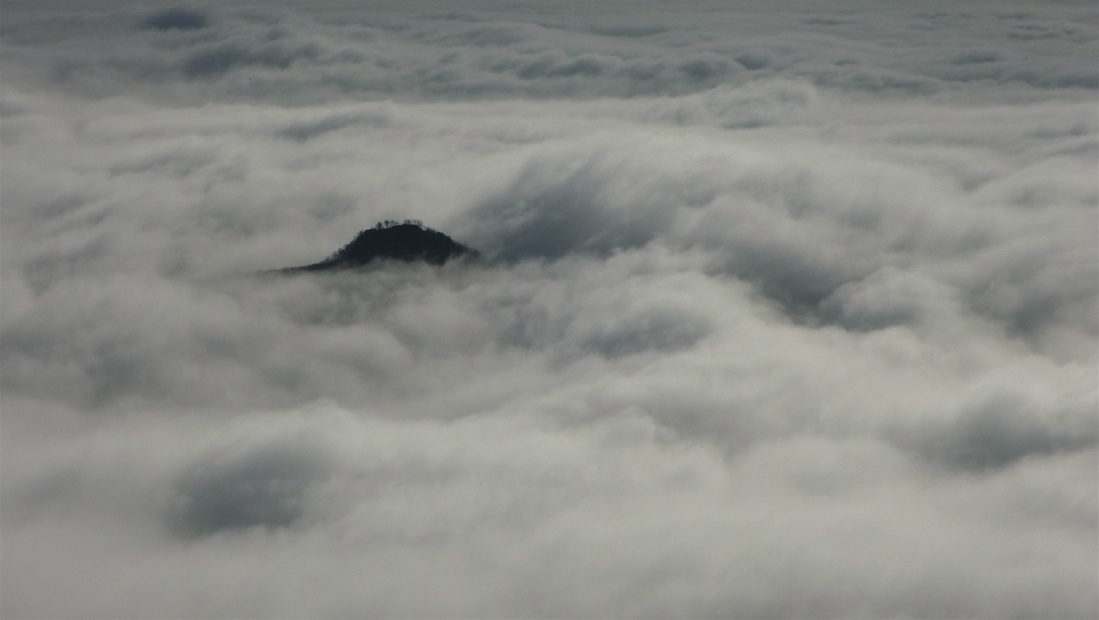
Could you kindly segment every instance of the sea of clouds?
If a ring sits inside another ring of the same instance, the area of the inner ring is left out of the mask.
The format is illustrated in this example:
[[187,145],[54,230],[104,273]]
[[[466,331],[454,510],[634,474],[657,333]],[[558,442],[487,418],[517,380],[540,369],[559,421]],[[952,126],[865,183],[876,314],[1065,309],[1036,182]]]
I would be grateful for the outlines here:
[[[0,92],[0,407],[0,612],[5,617],[745,617],[1095,617],[1099,612],[1099,174],[1099,10],[1093,2],[466,2],[234,2],[194,4],[4,0],[0,24],[3,82]],[[280,276],[265,271],[319,261],[379,220],[417,218],[482,252],[481,264],[382,265],[358,272]]]

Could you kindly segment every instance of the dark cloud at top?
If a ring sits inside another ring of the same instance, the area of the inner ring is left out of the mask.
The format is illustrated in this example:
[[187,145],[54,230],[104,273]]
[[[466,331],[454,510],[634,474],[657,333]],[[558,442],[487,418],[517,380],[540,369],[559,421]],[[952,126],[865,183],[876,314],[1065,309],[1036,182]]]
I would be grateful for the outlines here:
[[209,16],[203,11],[185,8],[172,8],[155,13],[144,19],[141,24],[145,28],[160,30],[195,30],[207,27],[210,22]]
[[[799,6],[695,1],[664,5],[375,3],[222,3],[215,5],[7,2],[0,11],[4,86],[0,94],[0,411],[0,615],[7,617],[1095,617],[1099,612],[1099,380],[1099,208],[1096,44],[1099,15],[1091,3],[814,3]],[[376,260],[355,269],[286,274],[277,269],[320,262],[378,221],[416,219],[481,252],[483,260],[434,265]]]
[[[143,27],[174,35],[129,40],[124,54],[98,43],[97,31],[139,9],[104,6],[102,11],[84,11],[85,28],[65,31],[79,55],[38,55],[34,63],[55,68],[75,91],[104,96],[140,85],[144,93],[168,98],[209,93],[264,101],[317,102],[333,97],[457,98],[636,96],[698,92],[724,84],[742,84],[763,78],[797,77],[819,86],[888,96],[979,95],[995,84],[1018,83],[1041,89],[1096,89],[1099,79],[1090,58],[1096,51],[1095,18],[1088,5],[1061,4],[1058,9],[1005,20],[982,11],[924,12],[918,7],[877,7],[870,16],[837,4],[786,17],[752,4],[729,10],[725,5],[697,2],[688,10],[613,11],[585,6],[574,10],[501,9],[489,3],[459,11],[373,5],[369,11],[355,11],[339,5],[318,6],[305,15],[274,6],[261,13],[243,2],[219,7],[216,21],[207,10],[177,6],[136,16]],[[12,10],[8,26],[12,43],[67,17],[44,8],[34,13]],[[202,82],[201,88],[182,90],[172,86],[181,77]],[[9,53],[19,53],[20,46],[9,44]]]

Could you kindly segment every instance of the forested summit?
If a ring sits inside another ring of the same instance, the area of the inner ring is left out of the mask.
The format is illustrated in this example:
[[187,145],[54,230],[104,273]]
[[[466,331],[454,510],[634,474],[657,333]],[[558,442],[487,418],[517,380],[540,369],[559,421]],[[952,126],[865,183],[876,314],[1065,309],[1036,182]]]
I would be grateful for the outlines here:
[[480,255],[477,251],[453,240],[446,234],[426,226],[420,220],[409,220],[399,221],[385,220],[368,229],[361,231],[352,241],[323,261],[305,266],[290,268],[284,271],[324,271],[362,267],[376,260],[397,260],[407,262],[421,261],[434,265],[441,265],[454,258],[475,258]]

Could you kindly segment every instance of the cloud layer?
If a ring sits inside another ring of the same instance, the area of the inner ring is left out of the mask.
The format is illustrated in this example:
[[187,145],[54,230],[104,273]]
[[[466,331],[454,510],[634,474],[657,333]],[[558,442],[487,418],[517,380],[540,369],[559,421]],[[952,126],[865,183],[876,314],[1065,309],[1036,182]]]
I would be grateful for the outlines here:
[[[0,610],[5,617],[1092,617],[1099,613],[1098,291],[1096,7],[1085,3],[1033,7],[814,4],[798,14],[759,4],[640,5],[624,14],[582,5],[371,8],[319,3],[308,8],[237,2],[214,6],[131,5],[5,5],[3,35],[0,383],[3,395]],[[387,265],[350,273],[273,276],[265,270],[320,261],[376,220],[418,218],[484,253],[482,264]]]

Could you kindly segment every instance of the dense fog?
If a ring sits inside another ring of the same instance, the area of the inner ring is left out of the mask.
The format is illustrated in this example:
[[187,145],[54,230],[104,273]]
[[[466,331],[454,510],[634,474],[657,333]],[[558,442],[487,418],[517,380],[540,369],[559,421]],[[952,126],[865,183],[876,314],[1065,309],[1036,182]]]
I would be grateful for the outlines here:
[[[842,618],[865,617],[1095,617],[1099,612],[1099,238],[1098,9],[1094,2],[468,2],[232,2],[188,4],[5,0],[1,12],[3,86],[0,92],[0,404],[1,408],[0,611],[4,617],[645,617]],[[484,259],[435,265],[388,262],[336,273],[271,273],[323,259],[380,220],[414,218],[479,251]]]

